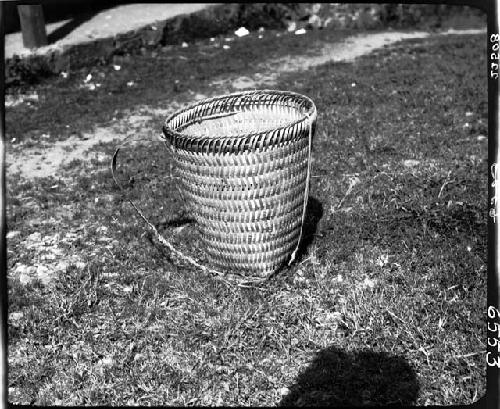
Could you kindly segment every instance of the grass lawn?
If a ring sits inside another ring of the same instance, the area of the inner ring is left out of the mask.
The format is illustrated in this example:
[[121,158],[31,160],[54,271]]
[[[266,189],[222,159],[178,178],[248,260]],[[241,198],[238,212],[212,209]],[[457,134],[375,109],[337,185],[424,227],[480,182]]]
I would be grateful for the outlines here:
[[[9,240],[9,268],[43,262],[59,263],[61,273],[48,286],[38,281],[23,283],[9,276],[9,402],[48,405],[269,405],[468,404],[485,394],[487,216],[487,91],[485,35],[470,36],[445,36],[402,42],[350,63],[328,63],[303,72],[283,73],[276,88],[296,91],[312,97],[318,108],[318,125],[313,148],[312,179],[303,251],[298,261],[256,289],[230,286],[172,258],[147,230],[115,188],[106,161],[74,162],[65,169],[68,179],[42,178],[29,181],[12,174],[9,179],[8,229],[17,232]],[[330,41],[348,34],[323,30],[303,36],[270,37],[258,42],[254,37],[232,43],[232,55],[218,48],[208,52],[209,43],[136,57],[115,72],[112,67],[97,67],[108,78],[94,94],[77,88],[87,73],[80,72],[67,79],[51,79],[35,86],[39,96],[38,108],[18,106],[7,112],[7,132],[19,142],[49,132],[53,141],[110,121],[132,104],[159,105],[186,94],[186,88],[209,94],[211,79],[221,75],[251,72],[253,63],[305,49],[311,41]],[[122,161],[135,177],[127,192],[180,249],[204,261],[203,249],[193,224],[177,223],[183,216],[181,199],[168,175],[171,159],[165,149],[142,144],[123,154]],[[125,86],[131,77],[139,81],[136,89]],[[109,160],[115,144],[104,145]]]

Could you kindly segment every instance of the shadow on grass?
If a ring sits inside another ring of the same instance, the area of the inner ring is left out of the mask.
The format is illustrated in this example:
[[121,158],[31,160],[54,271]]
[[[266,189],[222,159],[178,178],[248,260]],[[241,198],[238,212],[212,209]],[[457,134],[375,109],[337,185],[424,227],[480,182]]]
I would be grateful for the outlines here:
[[60,1],[52,0],[46,0],[43,5],[44,9],[44,15],[46,23],[59,21],[69,19],[69,21],[56,29],[47,36],[48,43],[52,44],[65,37],[82,24],[90,20],[98,14],[111,9],[129,4],[136,3],[131,0],[74,0],[65,3]]
[[195,223],[195,219],[194,218],[187,215],[183,212],[179,212],[179,213],[175,219],[165,222],[160,223],[160,226],[164,228],[179,227],[183,226],[183,225]]
[[291,387],[289,394],[282,399],[279,406],[358,406],[367,405],[415,405],[419,388],[415,373],[406,361],[400,357],[384,353],[374,352],[369,350],[350,352],[346,352],[334,347],[329,347],[319,352],[310,366],[298,376],[296,383]]
[[80,14],[70,20],[49,34],[47,36],[48,44],[52,44],[65,37],[78,27],[84,23],[88,21],[98,13],[94,12],[86,12],[81,14]]
[[317,226],[323,215],[323,207],[320,201],[313,197],[309,195],[306,209],[306,213],[303,228],[302,237],[300,242],[298,251],[297,255],[297,259],[300,260],[307,251],[307,250],[312,243],[317,230]]

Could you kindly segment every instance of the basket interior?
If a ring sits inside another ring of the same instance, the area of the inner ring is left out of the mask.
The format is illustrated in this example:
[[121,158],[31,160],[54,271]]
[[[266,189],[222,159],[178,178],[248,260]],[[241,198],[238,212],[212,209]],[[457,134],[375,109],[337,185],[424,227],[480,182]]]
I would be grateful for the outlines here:
[[256,106],[237,112],[203,117],[179,127],[177,131],[186,136],[205,138],[209,138],[235,136],[240,136],[252,133],[258,133],[267,132],[277,128],[289,125],[301,119],[303,115],[300,110],[294,107],[274,105],[276,106]]

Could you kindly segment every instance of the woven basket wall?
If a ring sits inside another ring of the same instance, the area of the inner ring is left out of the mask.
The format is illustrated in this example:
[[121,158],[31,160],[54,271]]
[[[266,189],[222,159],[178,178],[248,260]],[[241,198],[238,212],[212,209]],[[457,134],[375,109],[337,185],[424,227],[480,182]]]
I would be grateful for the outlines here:
[[310,139],[315,130],[316,110],[314,104],[309,98],[290,92],[264,90],[244,92],[203,100],[171,115],[164,124],[163,131],[167,144],[173,152],[180,183],[179,189],[192,215],[197,222],[211,262],[220,269],[226,271],[236,271],[264,277],[274,272],[287,262],[298,243],[301,231],[306,200],[310,152]]

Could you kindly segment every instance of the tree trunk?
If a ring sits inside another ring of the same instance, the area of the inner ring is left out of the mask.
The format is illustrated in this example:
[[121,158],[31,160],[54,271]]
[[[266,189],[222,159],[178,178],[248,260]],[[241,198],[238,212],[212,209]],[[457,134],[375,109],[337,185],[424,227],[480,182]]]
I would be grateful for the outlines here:
[[29,48],[37,48],[48,44],[45,24],[42,7],[41,5],[17,5],[20,21],[24,47]]

